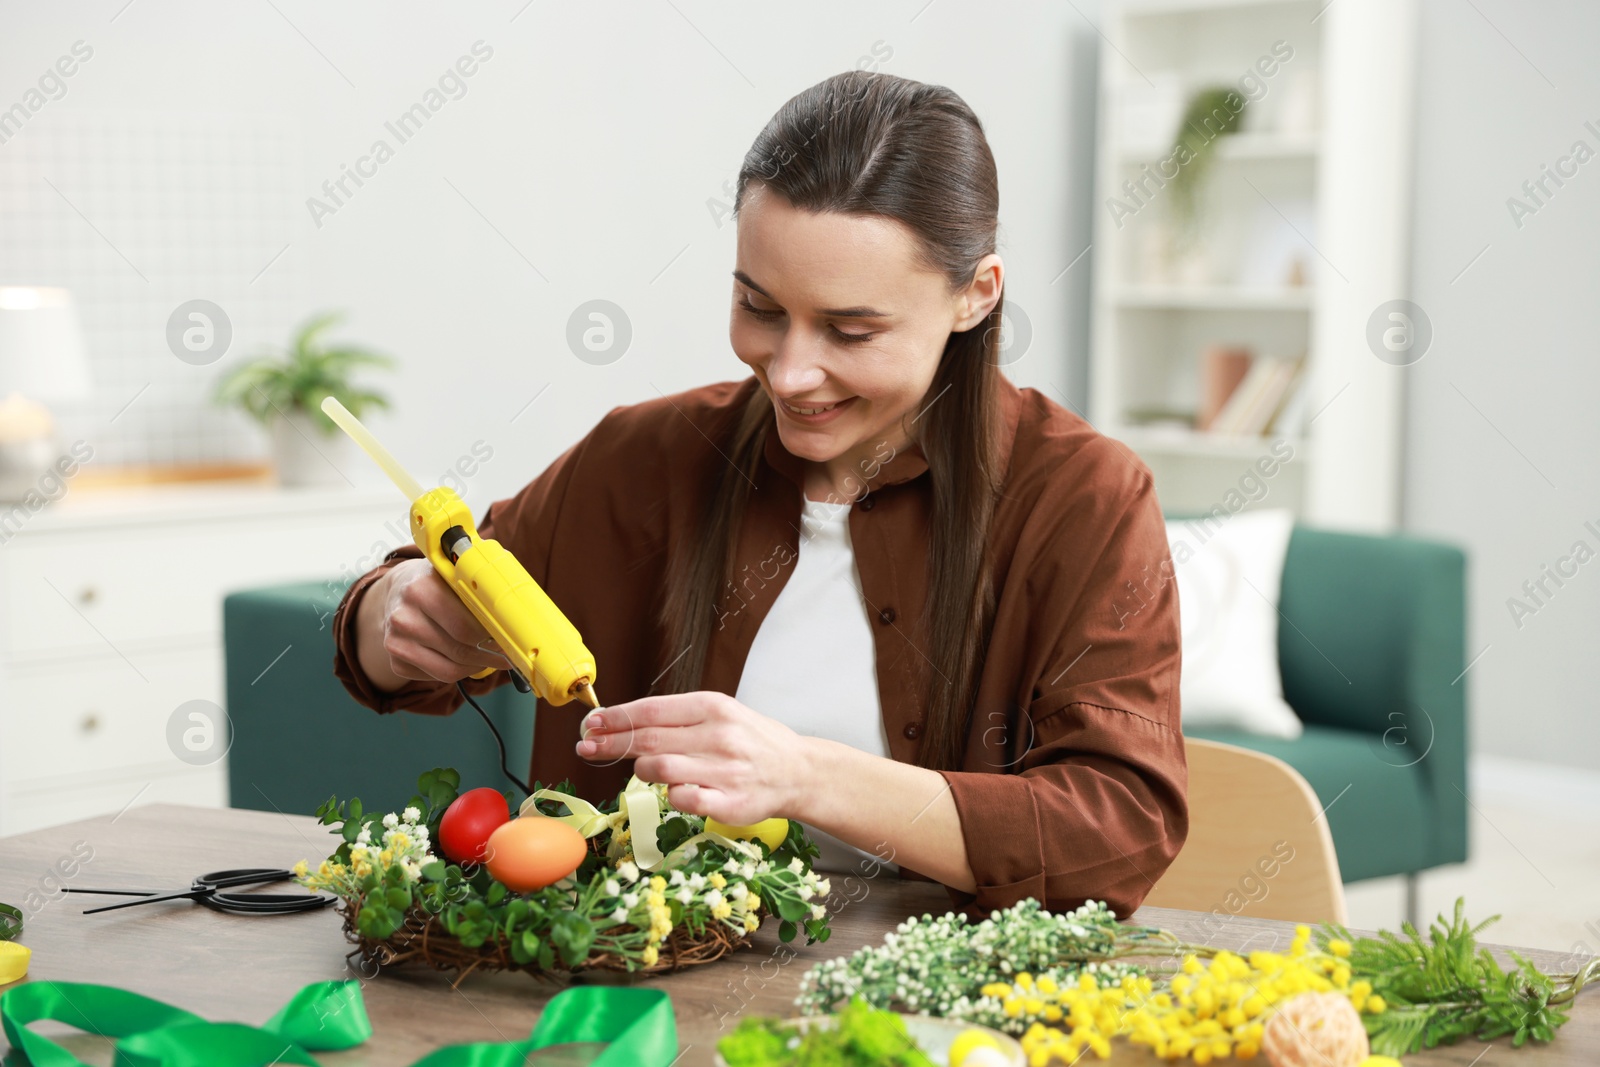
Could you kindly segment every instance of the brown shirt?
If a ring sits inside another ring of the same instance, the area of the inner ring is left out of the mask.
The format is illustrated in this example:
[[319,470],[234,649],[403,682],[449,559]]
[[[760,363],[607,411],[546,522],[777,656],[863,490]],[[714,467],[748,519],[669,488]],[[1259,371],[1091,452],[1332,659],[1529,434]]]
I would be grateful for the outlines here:
[[[1032,896],[1053,909],[1104,899],[1120,915],[1130,915],[1179,851],[1187,834],[1186,767],[1179,718],[1180,627],[1163,518],[1147,466],[1069,410],[1000,378],[1002,491],[989,540],[998,605],[961,771],[943,772],[951,789],[978,889],[976,897],[950,890],[954,902],[982,912]],[[681,649],[668,649],[654,618],[668,546],[694,536],[707,466],[737,477],[718,452],[735,415],[758,384],[754,376],[616,409],[514,497],[492,503],[479,529],[511,550],[577,627],[597,659],[597,692],[608,705],[641,698]],[[925,459],[914,449],[894,454],[867,482],[848,519],[856,563],[873,628],[879,696],[891,757],[914,763],[922,731],[920,614],[925,596],[931,485]],[[799,547],[803,465],[772,431],[740,533],[735,571],[741,598],[731,601],[707,653],[701,688],[734,694],[758,627],[786,580]],[[421,554],[406,545],[352,585],[335,616],[336,674],[360,703],[381,712],[453,713],[460,699],[452,684],[414,682],[392,695],[375,690],[359,668],[354,637],[357,598],[394,561]],[[529,775],[547,783],[567,779],[595,802],[621,791],[632,762],[593,767],[574,754],[584,706],[575,701],[558,709],[539,703]],[[466,685],[476,694],[506,681],[500,673]],[[829,699],[824,664],[818,664],[817,701]]]

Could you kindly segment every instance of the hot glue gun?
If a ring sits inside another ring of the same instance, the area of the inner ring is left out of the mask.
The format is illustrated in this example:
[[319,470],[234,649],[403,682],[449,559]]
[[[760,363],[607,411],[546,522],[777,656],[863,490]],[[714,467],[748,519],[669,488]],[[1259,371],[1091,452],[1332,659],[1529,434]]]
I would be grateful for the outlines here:
[[[510,663],[512,681],[522,693],[531,690],[555,707],[577,698],[594,708],[600,707],[593,686],[597,674],[594,656],[584,644],[578,631],[514,556],[495,540],[480,538],[469,509],[454,491],[443,486],[426,491],[340,402],[329,395],[320,408],[378,464],[411,502],[409,527],[416,545],[492,638]],[[495,668],[487,668],[471,677],[482,678],[492,674]]]

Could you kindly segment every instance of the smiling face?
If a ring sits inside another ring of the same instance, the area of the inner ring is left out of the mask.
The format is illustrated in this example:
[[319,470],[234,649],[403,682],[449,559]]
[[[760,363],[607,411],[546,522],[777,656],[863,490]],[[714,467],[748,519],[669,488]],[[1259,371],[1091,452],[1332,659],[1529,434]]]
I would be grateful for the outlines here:
[[729,340],[738,358],[751,367],[775,408],[777,429],[785,449],[808,463],[807,497],[847,499],[873,461],[909,447],[911,420],[921,412],[950,334],[980,324],[999,298],[1002,271],[997,255],[984,256],[971,286],[953,294],[945,274],[931,270],[919,257],[916,237],[906,225],[888,218],[800,210],[759,183],[752,183],[740,208]]

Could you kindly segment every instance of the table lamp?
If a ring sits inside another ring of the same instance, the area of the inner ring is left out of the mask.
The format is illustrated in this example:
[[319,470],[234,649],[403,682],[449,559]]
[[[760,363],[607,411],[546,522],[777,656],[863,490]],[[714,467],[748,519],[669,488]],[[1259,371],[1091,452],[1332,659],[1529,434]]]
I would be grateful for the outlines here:
[[89,398],[90,374],[82,330],[67,289],[29,286],[0,286],[0,500],[21,500],[30,491],[39,491],[41,480],[60,454],[55,422],[48,405]]

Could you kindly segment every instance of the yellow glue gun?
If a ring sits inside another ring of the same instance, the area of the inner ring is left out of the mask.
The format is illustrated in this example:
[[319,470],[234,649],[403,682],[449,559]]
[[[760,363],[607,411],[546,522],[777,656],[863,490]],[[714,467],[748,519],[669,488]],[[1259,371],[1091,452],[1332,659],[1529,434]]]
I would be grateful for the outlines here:
[[[532,690],[555,707],[578,697],[591,707],[600,706],[593,687],[597,672],[594,658],[577,630],[513,555],[495,540],[480,538],[469,509],[454,491],[443,486],[426,491],[340,402],[330,395],[321,403],[322,410],[368,453],[411,502],[409,527],[416,545],[510,661],[512,680],[523,693]],[[487,668],[472,677],[481,678],[492,674],[495,668]]]

